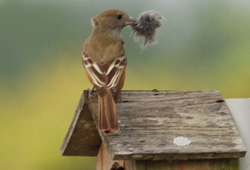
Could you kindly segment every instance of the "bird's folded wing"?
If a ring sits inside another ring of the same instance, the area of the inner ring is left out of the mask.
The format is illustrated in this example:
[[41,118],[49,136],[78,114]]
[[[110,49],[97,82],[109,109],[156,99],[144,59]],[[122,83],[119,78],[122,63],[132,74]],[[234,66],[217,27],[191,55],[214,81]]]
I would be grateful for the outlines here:
[[109,69],[105,70],[88,56],[86,53],[83,53],[82,60],[85,68],[89,77],[94,85],[98,87],[99,89],[103,87],[110,89],[111,89],[115,88],[120,80],[122,74],[127,62],[126,63],[126,58],[124,55],[116,58],[111,63],[108,68]]
[[110,89],[116,88],[117,86],[117,85],[121,79],[122,74],[125,68],[127,61],[126,63],[126,58],[124,55],[116,58],[115,59],[109,67],[106,74],[108,78],[108,81],[106,87]]
[[93,84],[99,88],[101,88],[105,86],[107,84],[108,80],[106,75],[104,71],[85,53],[83,53],[82,60],[84,66],[86,71],[87,71],[87,74]]

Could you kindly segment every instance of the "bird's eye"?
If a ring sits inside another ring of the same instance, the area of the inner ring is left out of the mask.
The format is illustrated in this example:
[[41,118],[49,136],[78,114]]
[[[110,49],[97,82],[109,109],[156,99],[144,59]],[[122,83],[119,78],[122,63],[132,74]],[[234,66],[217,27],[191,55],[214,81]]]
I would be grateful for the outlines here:
[[123,19],[122,18],[122,15],[120,14],[115,17],[119,20]]

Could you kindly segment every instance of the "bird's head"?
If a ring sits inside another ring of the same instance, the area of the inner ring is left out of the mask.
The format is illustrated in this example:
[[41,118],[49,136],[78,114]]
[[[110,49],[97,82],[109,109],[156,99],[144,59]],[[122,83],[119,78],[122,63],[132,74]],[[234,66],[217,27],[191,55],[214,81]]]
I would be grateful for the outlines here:
[[98,15],[92,19],[92,24],[94,28],[98,28],[112,31],[119,32],[126,26],[129,25],[133,24],[135,21],[135,20],[131,18],[123,11],[115,9],[110,9],[112,10],[106,10],[102,12]]

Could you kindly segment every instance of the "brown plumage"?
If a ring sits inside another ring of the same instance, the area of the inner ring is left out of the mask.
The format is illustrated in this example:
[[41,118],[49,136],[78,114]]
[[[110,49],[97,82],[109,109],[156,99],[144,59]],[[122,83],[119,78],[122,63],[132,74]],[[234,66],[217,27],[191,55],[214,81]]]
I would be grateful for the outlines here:
[[104,11],[92,19],[93,29],[91,36],[85,41],[83,48],[83,52],[82,59],[85,71],[90,81],[94,86],[97,90],[98,94],[99,112],[99,117],[98,124],[99,128],[107,133],[112,133],[119,130],[118,118],[117,118],[115,101],[116,103],[119,99],[121,90],[124,84],[125,79],[126,65],[126,59],[123,40],[120,35],[122,29],[127,25],[131,25],[134,20],[130,19],[126,13],[120,10],[113,9]]

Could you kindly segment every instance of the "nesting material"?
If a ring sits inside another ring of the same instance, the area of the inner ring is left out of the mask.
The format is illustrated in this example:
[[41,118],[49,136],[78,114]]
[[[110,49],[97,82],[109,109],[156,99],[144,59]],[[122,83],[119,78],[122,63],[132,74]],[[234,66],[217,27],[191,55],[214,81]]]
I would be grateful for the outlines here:
[[156,41],[155,40],[156,29],[162,26],[162,18],[163,18],[158,12],[152,11],[147,11],[142,13],[141,13],[138,18],[137,18],[135,23],[131,25],[134,33],[135,37],[143,37],[144,39],[144,41],[143,45],[152,44]]

